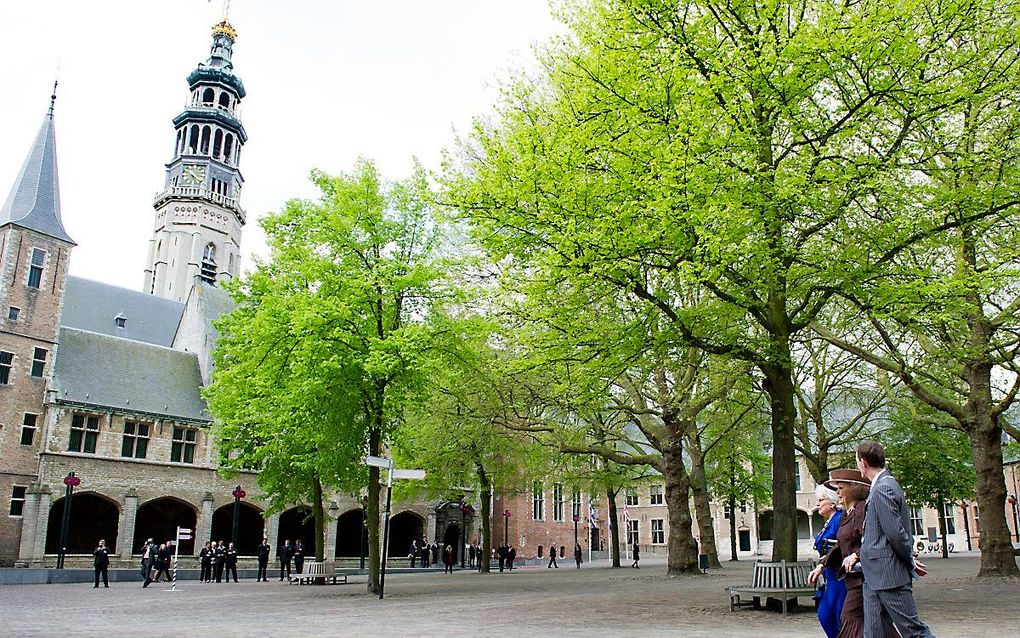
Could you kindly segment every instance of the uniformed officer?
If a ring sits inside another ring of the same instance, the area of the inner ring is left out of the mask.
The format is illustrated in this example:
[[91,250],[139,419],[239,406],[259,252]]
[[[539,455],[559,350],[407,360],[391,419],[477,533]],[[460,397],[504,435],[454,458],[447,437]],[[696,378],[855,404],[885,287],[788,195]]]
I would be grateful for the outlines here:
[[218,583],[222,582],[222,577],[226,551],[225,543],[223,541],[213,542],[214,552],[213,564],[215,576],[215,581]]
[[267,539],[263,538],[261,543],[257,548],[256,552],[258,561],[258,565],[257,582],[268,582],[266,573],[271,550],[270,546]]
[[224,561],[226,572],[225,582],[230,582],[230,578],[232,573],[234,582],[238,583],[237,574],[237,559],[238,553],[233,544],[230,542],[224,554]]
[[207,583],[211,581],[212,561],[214,552],[212,548],[212,543],[208,540],[200,551],[200,582]]

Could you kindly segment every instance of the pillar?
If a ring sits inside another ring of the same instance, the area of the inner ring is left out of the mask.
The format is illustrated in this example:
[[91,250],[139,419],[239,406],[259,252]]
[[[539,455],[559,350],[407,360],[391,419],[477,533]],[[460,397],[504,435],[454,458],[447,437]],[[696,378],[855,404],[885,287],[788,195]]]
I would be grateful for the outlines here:
[[440,542],[438,538],[439,536],[437,525],[437,517],[434,509],[430,509],[427,519],[427,525],[425,533],[430,542]]
[[22,529],[19,551],[19,560],[32,564],[42,560],[42,554],[36,552],[36,538],[39,532],[40,511],[47,517],[42,519],[42,536],[45,540],[46,524],[48,520],[48,507],[42,507],[42,497],[49,492],[49,488],[39,484],[33,484],[26,491],[26,499],[24,507]]
[[133,547],[136,516],[138,505],[138,497],[137,492],[134,488],[130,488],[126,494],[124,500],[124,505],[121,511],[118,526],[118,553],[122,559],[131,560],[134,551]]
[[214,506],[213,496],[210,492],[206,492],[202,501],[201,510],[196,524],[194,548],[197,550],[201,548],[207,540],[220,540],[211,538],[211,531]]
[[338,523],[337,519],[339,512],[339,508],[335,503],[331,503],[328,509],[325,544],[324,551],[324,561],[333,561],[336,553],[336,539],[338,527]]
[[264,531],[265,531],[264,536],[266,537],[271,549],[270,562],[277,560],[277,549],[279,530],[279,514],[274,513],[267,519]]
[[48,529],[48,523],[49,515],[52,504],[52,493],[48,486],[41,486],[40,488],[34,537],[33,562],[38,566],[43,564],[45,553],[45,545]]

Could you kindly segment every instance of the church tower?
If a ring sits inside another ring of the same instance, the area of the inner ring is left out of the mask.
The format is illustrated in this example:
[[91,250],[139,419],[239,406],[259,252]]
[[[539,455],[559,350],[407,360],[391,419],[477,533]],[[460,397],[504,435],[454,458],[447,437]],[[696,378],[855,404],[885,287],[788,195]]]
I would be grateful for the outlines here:
[[176,135],[172,159],[167,163],[164,188],[155,198],[155,221],[144,278],[144,292],[178,301],[185,301],[193,285],[212,285],[238,275],[241,235],[246,215],[238,203],[243,180],[239,167],[240,152],[248,137],[239,118],[239,104],[246,94],[242,81],[233,73],[232,48],[238,34],[225,19],[213,27],[211,52],[208,60],[197,67],[187,78],[191,92],[188,105],[173,121]]

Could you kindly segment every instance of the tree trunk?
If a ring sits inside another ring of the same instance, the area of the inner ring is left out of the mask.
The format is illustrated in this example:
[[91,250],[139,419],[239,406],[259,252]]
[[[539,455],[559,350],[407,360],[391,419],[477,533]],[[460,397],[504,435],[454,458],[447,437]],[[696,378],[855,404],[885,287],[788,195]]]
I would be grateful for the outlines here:
[[730,519],[730,529],[731,561],[738,561],[737,530],[735,520],[736,516],[735,514],[737,503],[735,492],[731,491],[729,499]]
[[[380,494],[381,490],[380,481],[380,469],[376,467],[369,467],[369,473],[367,507],[368,545],[368,577],[367,586],[369,592],[377,594],[379,590],[380,558]],[[369,433],[369,455],[379,456],[381,452],[381,433],[379,429],[372,428]]]
[[317,475],[313,480],[313,501],[312,505],[313,513],[315,536],[315,545],[314,549],[316,561],[323,561],[325,553],[325,511],[323,505],[323,491],[321,482]]
[[990,415],[983,415],[983,422],[967,428],[972,447],[972,457],[977,477],[977,502],[980,509],[981,524],[980,535],[981,565],[978,576],[1015,576],[1020,575],[1014,556],[1005,511],[1006,489],[1003,471],[1002,430]]
[[482,541],[480,561],[480,573],[490,573],[491,531],[491,485],[488,477],[483,467],[476,465],[479,480],[480,490],[482,533]]
[[[619,537],[618,512],[616,502],[616,496],[620,490],[608,489],[607,494],[609,513],[609,522],[611,546],[612,563],[612,567],[617,568],[621,567],[620,536]],[[590,522],[588,526],[589,532],[589,543],[591,543]],[[593,547],[593,552],[597,549]]]
[[692,521],[689,498],[690,482],[683,458],[683,437],[679,429],[679,424],[668,411],[664,411],[663,420],[667,431],[662,452],[662,472],[665,483],[665,497],[669,522],[667,569],[667,576],[676,576],[688,573],[698,573],[698,565],[696,544],[692,531]]
[[[691,460],[691,487],[700,539],[700,552],[708,556],[709,568],[721,568],[716,544],[714,527],[710,505],[710,497],[704,462],[704,455],[701,449],[700,437],[695,433],[688,437],[689,443],[689,453]],[[695,432],[693,424],[688,431]]]
[[947,526],[945,515],[945,500],[940,493],[937,497],[937,505],[939,513],[939,518],[938,516],[941,539],[942,558],[948,559]]
[[788,339],[782,341],[775,336],[776,345],[787,345],[785,355],[781,353],[784,363],[780,365],[762,365],[761,369],[765,376],[764,387],[770,401],[773,455],[772,456],[773,544],[772,561],[796,561],[798,552],[797,541],[797,513],[796,500],[794,427],[796,416],[794,386],[789,356]]

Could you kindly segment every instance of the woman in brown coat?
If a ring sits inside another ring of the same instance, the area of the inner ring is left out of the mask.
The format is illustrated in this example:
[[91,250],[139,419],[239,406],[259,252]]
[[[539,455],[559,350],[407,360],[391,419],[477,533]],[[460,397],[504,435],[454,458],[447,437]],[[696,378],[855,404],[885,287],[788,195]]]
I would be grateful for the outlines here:
[[863,577],[857,565],[863,533],[866,502],[870,488],[870,481],[855,470],[835,470],[830,473],[830,480],[825,482],[825,486],[838,492],[844,508],[837,535],[837,545],[825,556],[820,559],[818,567],[812,573],[810,579],[814,581],[828,563],[837,568],[841,576],[845,574],[846,594],[841,613],[838,638],[864,638]]

